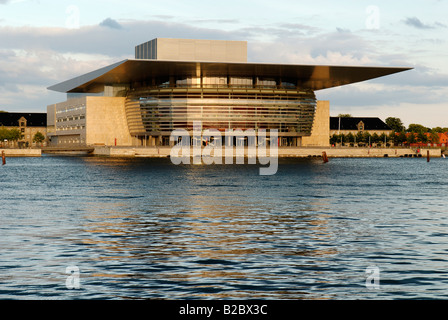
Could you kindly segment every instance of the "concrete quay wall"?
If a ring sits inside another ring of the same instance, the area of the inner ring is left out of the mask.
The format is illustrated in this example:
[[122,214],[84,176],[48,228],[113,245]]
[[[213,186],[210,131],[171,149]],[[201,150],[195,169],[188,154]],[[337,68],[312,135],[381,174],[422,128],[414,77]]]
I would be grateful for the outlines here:
[[[286,147],[278,147],[278,157],[316,157],[321,156],[325,151],[328,157],[387,157],[413,157],[418,155],[415,150],[408,148],[342,148],[320,147],[306,147],[302,148]],[[171,151],[171,147],[117,147],[101,146],[95,148],[93,155],[116,157],[168,157]],[[427,151],[430,151],[430,157],[441,157],[441,149],[420,149],[419,154],[423,157],[427,157]],[[193,148],[189,154],[193,155]],[[269,156],[269,147],[266,151]],[[244,154],[247,155],[247,147]],[[234,150],[233,154],[237,153]]]
[[153,147],[115,147],[101,146],[99,147],[95,147],[93,154],[100,156],[123,157],[139,157],[137,156],[146,157],[166,157],[170,155],[171,147],[159,147],[161,148]]
[[373,157],[412,157],[420,155],[423,157],[427,157],[427,151],[429,151],[431,157],[441,157],[441,149],[420,149],[418,153],[414,150],[409,148],[324,148],[317,148],[279,148],[279,157],[300,157],[321,156],[325,151],[328,157],[366,157],[364,158]]
[[2,153],[3,150],[5,153],[5,157],[40,157],[42,152],[41,153],[41,149],[0,149],[0,157]]

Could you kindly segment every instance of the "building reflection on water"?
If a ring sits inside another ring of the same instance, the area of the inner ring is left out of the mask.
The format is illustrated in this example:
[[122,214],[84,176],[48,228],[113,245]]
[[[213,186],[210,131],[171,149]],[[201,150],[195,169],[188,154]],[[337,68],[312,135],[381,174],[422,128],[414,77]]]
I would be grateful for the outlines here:
[[[101,165],[101,170],[110,177],[110,186],[92,186],[90,200],[84,204],[82,223],[85,229],[85,236],[81,242],[93,248],[89,259],[96,261],[97,268],[91,270],[90,278],[119,279],[134,282],[137,287],[166,280],[174,286],[193,288],[194,296],[208,296],[216,298],[237,297],[267,297],[272,296],[301,297],[302,265],[318,274],[319,260],[336,255],[337,249],[332,242],[335,236],[328,228],[328,199],[309,199],[279,192],[260,189],[256,177],[244,188],[235,188],[235,176],[217,178],[215,174],[210,174],[203,166],[185,166],[180,174],[173,174],[173,179],[181,177],[170,190],[157,185],[157,181],[147,180],[143,189],[131,183],[123,183],[114,179],[114,172],[129,171],[129,180],[133,179],[131,174],[138,174],[139,170],[130,170],[123,159]],[[123,269],[120,264],[129,266]]]
[[[1,289],[0,296],[6,299],[227,299],[302,299],[368,299],[439,298],[445,296],[448,283],[445,270],[447,245],[446,200],[440,196],[447,188],[446,160],[432,159],[430,165],[417,159],[333,159],[328,163],[311,159],[281,161],[277,175],[260,177],[257,166],[173,166],[168,159],[124,159],[44,156],[40,158],[11,158],[3,170],[0,277]],[[366,267],[377,265],[381,270],[381,291],[366,289]],[[67,270],[71,265],[80,269],[80,290],[66,289]]]

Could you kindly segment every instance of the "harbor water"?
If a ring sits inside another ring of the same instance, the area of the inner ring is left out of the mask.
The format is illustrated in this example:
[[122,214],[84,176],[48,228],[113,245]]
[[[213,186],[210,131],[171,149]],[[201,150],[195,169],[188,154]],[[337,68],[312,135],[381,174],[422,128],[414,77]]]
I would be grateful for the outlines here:
[[9,158],[0,169],[0,299],[345,299],[446,299],[448,295],[448,159],[434,158],[429,162],[424,158],[331,158],[327,164],[320,159],[280,159],[277,174],[269,176],[259,176],[259,165],[173,165],[169,158],[129,158],[44,156],[37,158]]

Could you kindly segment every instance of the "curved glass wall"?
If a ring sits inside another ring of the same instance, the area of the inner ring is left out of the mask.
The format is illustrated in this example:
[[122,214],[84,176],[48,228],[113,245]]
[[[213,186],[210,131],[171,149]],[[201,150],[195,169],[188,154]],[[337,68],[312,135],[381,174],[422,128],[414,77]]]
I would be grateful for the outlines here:
[[202,77],[198,78],[176,79],[158,86],[131,90],[128,94],[126,101],[126,109],[128,124],[131,135],[137,136],[152,135],[170,135],[172,130],[179,129],[193,130],[193,121],[201,121],[203,129],[213,128],[223,131],[227,129],[277,129],[280,136],[303,136],[310,135],[313,122],[316,104],[315,93],[311,90],[294,88],[291,83],[284,83],[280,88],[273,79],[257,80],[257,85],[253,85],[253,78]]

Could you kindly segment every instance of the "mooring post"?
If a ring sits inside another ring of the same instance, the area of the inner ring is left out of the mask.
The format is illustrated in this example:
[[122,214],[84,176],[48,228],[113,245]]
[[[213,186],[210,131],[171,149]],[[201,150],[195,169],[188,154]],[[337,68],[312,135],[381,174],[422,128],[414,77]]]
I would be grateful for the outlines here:
[[5,152],[6,151],[2,150],[2,165],[5,165],[6,163]]
[[323,158],[323,162],[326,163],[328,162],[328,158],[326,153],[325,150],[322,154]]
[[430,152],[431,151],[427,150],[427,162],[430,162]]

